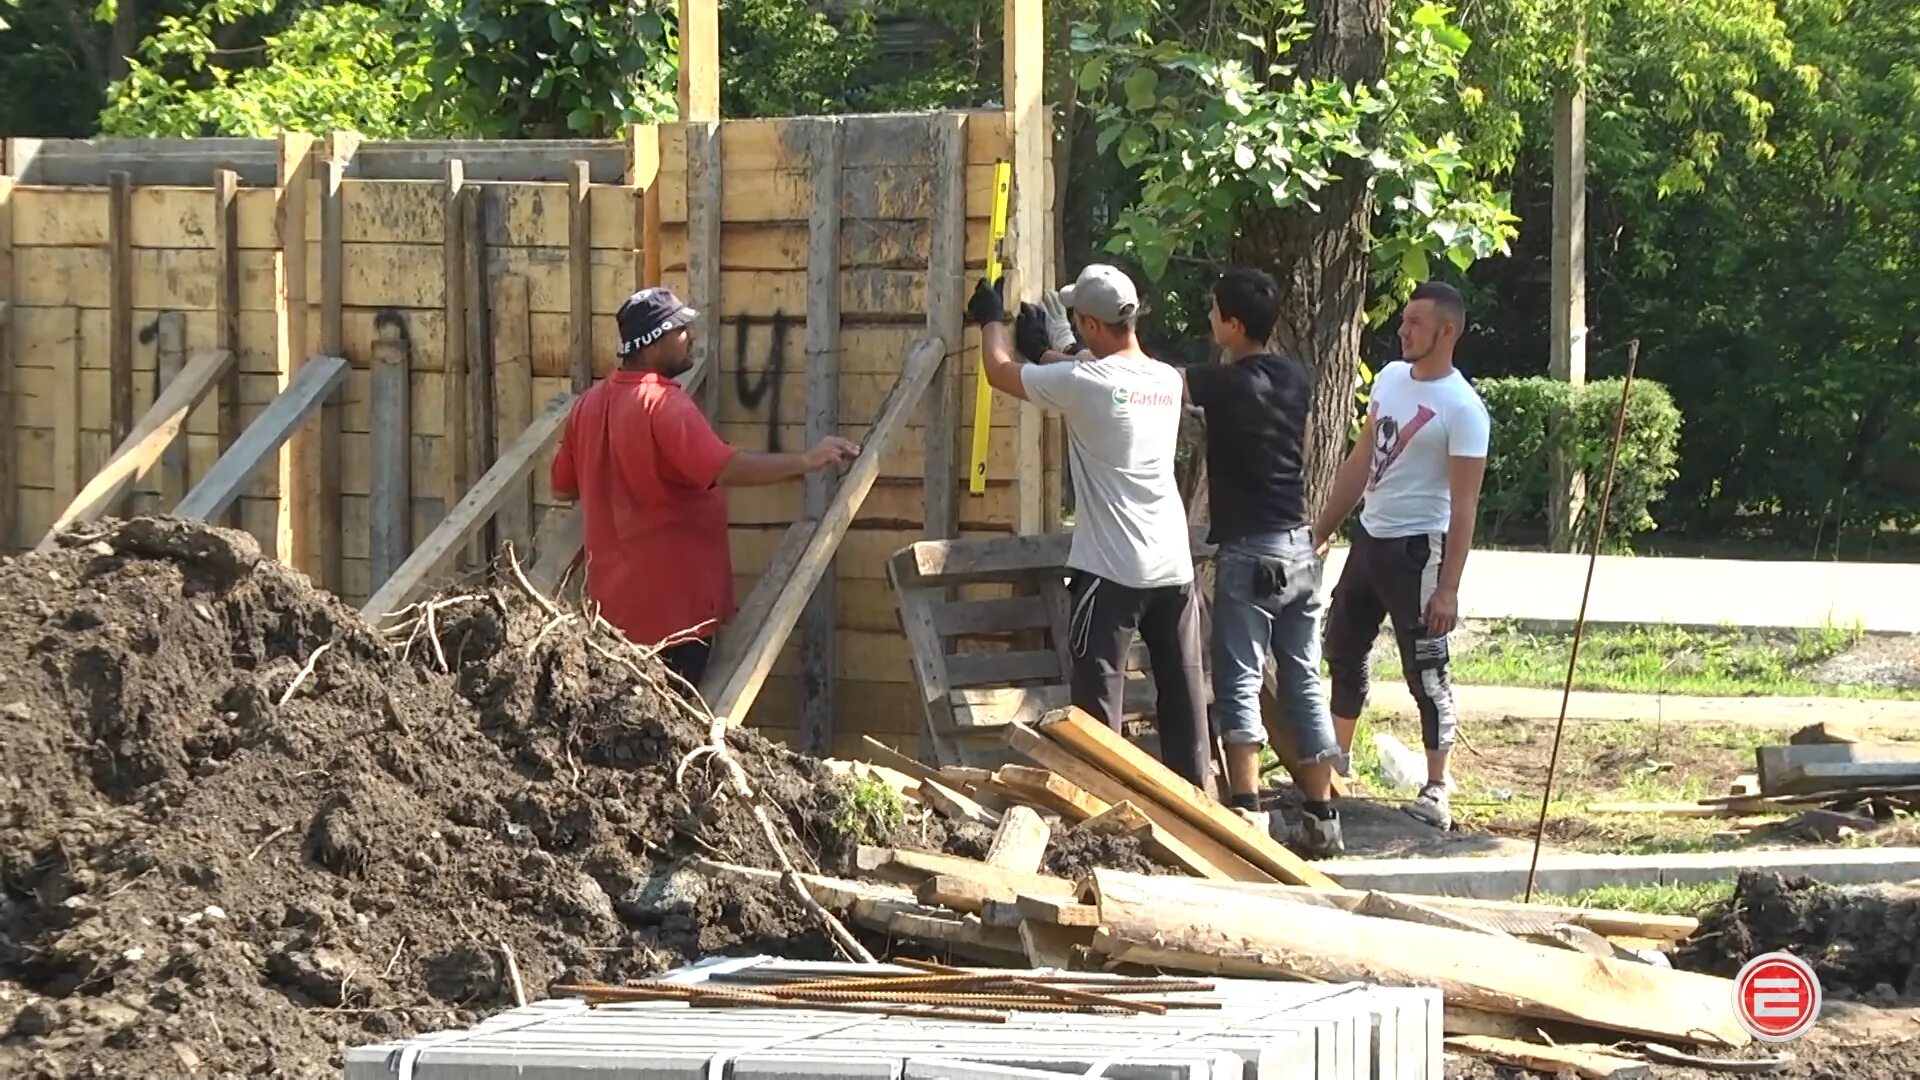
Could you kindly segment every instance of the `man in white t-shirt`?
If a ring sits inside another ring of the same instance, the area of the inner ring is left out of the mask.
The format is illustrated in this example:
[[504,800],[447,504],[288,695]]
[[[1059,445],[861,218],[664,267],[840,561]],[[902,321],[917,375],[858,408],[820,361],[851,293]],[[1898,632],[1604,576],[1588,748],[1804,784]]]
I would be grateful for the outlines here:
[[1071,605],[1068,628],[1072,703],[1120,731],[1128,660],[1136,632],[1148,649],[1154,677],[1161,759],[1168,767],[1199,787],[1207,784],[1210,756],[1202,662],[1202,636],[1186,513],[1173,474],[1184,391],[1180,372],[1142,352],[1134,329],[1140,305],[1132,280],[1114,266],[1095,264],[1084,268],[1075,284],[1059,291],[1086,352],[1075,355],[1046,352],[1033,363],[1017,360],[1000,282],[981,282],[968,304],[969,319],[982,326],[982,364],[991,387],[1064,415],[1078,512],[1067,562]]
[[1344,569],[1332,595],[1323,646],[1331,679],[1331,709],[1342,750],[1350,755],[1356,724],[1368,694],[1368,657],[1383,618],[1392,622],[1406,679],[1420,713],[1428,770],[1427,783],[1405,808],[1410,815],[1444,830],[1451,827],[1448,762],[1456,725],[1449,677],[1447,636],[1458,620],[1458,588],[1472,540],[1489,441],[1490,418],[1480,397],[1454,365],[1454,351],[1466,325],[1464,301],[1455,288],[1430,281],[1417,288],[1403,311],[1399,335],[1403,358],[1388,365],[1373,380],[1368,418],[1356,444],[1341,466],[1314,528],[1314,543],[1322,549],[1365,496]]

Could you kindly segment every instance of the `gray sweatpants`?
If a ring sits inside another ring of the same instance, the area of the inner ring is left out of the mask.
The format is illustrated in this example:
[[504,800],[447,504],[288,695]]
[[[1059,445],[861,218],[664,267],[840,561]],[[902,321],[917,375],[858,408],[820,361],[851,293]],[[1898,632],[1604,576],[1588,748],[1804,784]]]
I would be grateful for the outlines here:
[[1068,582],[1072,605],[1069,629],[1072,703],[1120,732],[1124,713],[1124,689],[1128,659],[1136,631],[1147,647],[1156,691],[1156,718],[1163,764],[1197,786],[1206,787],[1210,759],[1202,652],[1202,631],[1197,589],[1194,584],[1137,589],[1076,569]]

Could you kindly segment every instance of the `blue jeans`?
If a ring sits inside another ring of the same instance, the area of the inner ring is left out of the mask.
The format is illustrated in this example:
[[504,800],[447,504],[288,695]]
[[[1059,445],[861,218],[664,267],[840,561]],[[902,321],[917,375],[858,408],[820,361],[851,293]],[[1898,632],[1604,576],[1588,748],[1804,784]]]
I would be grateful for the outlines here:
[[1216,724],[1226,744],[1262,744],[1267,740],[1259,700],[1267,656],[1270,650],[1276,665],[1278,700],[1286,721],[1292,726],[1300,764],[1337,758],[1339,749],[1328,706],[1320,684],[1321,563],[1314,553],[1310,529],[1303,527],[1285,532],[1245,538],[1222,545],[1216,555],[1216,585],[1211,642]]

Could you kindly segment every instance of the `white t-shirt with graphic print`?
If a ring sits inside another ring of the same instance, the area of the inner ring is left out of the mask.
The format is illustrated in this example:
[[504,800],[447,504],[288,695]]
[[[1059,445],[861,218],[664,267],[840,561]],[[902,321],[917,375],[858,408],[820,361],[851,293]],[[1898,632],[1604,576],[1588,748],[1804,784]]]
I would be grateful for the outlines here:
[[1024,365],[1019,369],[1030,401],[1064,415],[1077,508],[1067,566],[1136,589],[1188,584],[1194,578],[1188,527],[1173,471],[1184,395],[1179,370],[1145,356],[1111,356],[1095,359]]
[[1449,457],[1485,458],[1489,446],[1490,418],[1482,399],[1457,369],[1440,380],[1424,381],[1414,378],[1412,364],[1395,360],[1378,373],[1371,389],[1370,415],[1375,423],[1371,465],[1360,518],[1362,527],[1373,537],[1387,539],[1446,532],[1450,523],[1451,506],[1449,472]]

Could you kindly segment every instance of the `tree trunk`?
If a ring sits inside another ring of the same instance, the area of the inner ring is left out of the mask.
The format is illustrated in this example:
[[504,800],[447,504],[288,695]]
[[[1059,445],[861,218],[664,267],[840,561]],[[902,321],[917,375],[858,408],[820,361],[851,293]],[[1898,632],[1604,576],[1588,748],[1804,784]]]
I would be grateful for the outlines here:
[[140,44],[137,0],[117,0],[113,25],[111,54],[108,60],[108,76],[111,81],[125,78],[129,70],[128,59]]
[[[1311,508],[1324,499],[1346,447],[1354,405],[1370,277],[1369,227],[1374,207],[1363,162],[1347,162],[1341,179],[1318,193],[1319,212],[1304,207],[1246,215],[1234,253],[1237,264],[1262,266],[1274,275],[1281,288],[1281,314],[1272,339],[1276,350],[1307,360],[1317,371],[1304,468]],[[1337,80],[1350,85],[1373,84],[1383,76],[1387,52],[1388,0],[1307,0],[1305,15],[1314,25],[1299,73],[1302,79]]]

